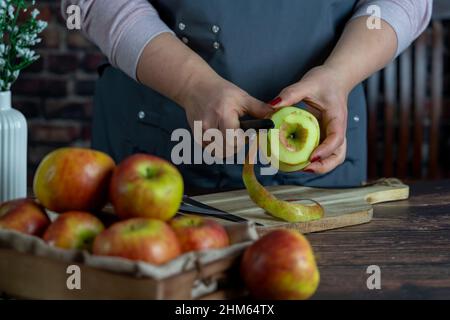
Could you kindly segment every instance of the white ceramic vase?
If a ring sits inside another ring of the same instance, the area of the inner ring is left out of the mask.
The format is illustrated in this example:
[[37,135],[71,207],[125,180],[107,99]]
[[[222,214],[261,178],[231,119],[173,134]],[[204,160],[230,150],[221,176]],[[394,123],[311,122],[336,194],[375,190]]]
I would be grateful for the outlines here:
[[0,203],[9,200],[26,197],[27,193],[27,125],[25,117],[18,111],[12,108],[11,103],[11,91],[0,92]]

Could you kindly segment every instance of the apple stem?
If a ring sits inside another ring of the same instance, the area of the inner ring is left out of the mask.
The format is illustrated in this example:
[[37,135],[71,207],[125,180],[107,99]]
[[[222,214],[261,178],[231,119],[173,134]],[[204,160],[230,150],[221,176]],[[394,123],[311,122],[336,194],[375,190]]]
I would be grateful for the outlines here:
[[157,172],[157,169],[156,169],[152,167],[147,167],[146,170],[146,178],[149,179],[150,179],[156,176]]

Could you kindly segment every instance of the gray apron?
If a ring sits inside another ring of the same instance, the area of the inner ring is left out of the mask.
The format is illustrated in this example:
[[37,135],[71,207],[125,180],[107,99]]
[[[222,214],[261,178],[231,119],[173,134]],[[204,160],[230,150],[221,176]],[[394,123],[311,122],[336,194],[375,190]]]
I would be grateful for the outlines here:
[[[283,88],[299,80],[309,69],[324,62],[335,44],[346,22],[351,16],[356,0],[317,0],[313,1],[299,0],[161,0],[151,2],[158,11],[162,19],[189,47],[200,55],[220,75],[262,101],[268,101],[275,97]],[[117,161],[137,152],[146,152],[170,160],[172,147],[178,142],[171,142],[171,133],[178,128],[189,128],[184,110],[176,104],[151,89],[136,82],[117,69],[108,66],[97,83],[93,128],[93,148],[107,152]],[[261,176],[259,180],[266,185],[289,184],[329,187],[359,186],[366,180],[366,104],[362,86],[358,85],[351,93],[348,102],[348,124],[347,135],[348,147],[345,163],[324,176],[308,173],[279,173],[273,176]],[[183,175],[187,188],[219,189],[244,187],[241,178],[242,165],[228,165],[185,164],[178,166]]]

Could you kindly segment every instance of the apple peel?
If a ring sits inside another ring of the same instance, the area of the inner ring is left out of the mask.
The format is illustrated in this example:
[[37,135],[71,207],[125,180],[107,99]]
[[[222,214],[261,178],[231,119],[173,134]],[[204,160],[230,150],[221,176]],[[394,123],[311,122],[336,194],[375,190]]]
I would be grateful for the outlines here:
[[[258,140],[263,139],[262,143],[267,143],[267,135],[258,135],[256,139],[250,143],[250,147],[244,164],[242,176],[244,184],[252,201],[267,212],[269,214],[277,218],[290,222],[303,222],[320,219],[324,216],[324,209],[320,204],[310,199],[315,204],[302,204],[286,201],[279,199],[269,192],[264,186],[259,183],[254,171],[254,161],[249,160],[255,160],[259,144]],[[315,141],[317,139],[316,146],[318,143],[318,138],[315,137]],[[280,167],[281,162],[277,165]]]
[[290,222],[302,222],[320,219],[324,216],[324,212],[323,208],[319,203],[315,202],[311,205],[298,204],[278,199],[263,186],[259,182],[256,177],[254,171],[254,166],[249,159],[254,159],[256,155],[258,143],[256,138],[251,144],[243,169],[243,181],[253,202],[266,211],[266,212],[275,217]]

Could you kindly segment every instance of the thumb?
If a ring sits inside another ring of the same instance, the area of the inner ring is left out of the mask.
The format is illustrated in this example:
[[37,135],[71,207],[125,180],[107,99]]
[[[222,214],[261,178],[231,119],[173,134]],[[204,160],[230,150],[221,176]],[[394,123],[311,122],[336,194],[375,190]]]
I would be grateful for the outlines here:
[[293,105],[301,101],[305,98],[307,93],[306,92],[305,88],[302,84],[301,82],[298,82],[285,88],[281,91],[277,98],[276,98],[269,103],[275,108],[283,106],[288,106]]
[[269,114],[274,112],[273,108],[269,105],[265,103],[250,96],[246,99],[245,103],[244,108],[245,113],[259,119],[264,118]]

